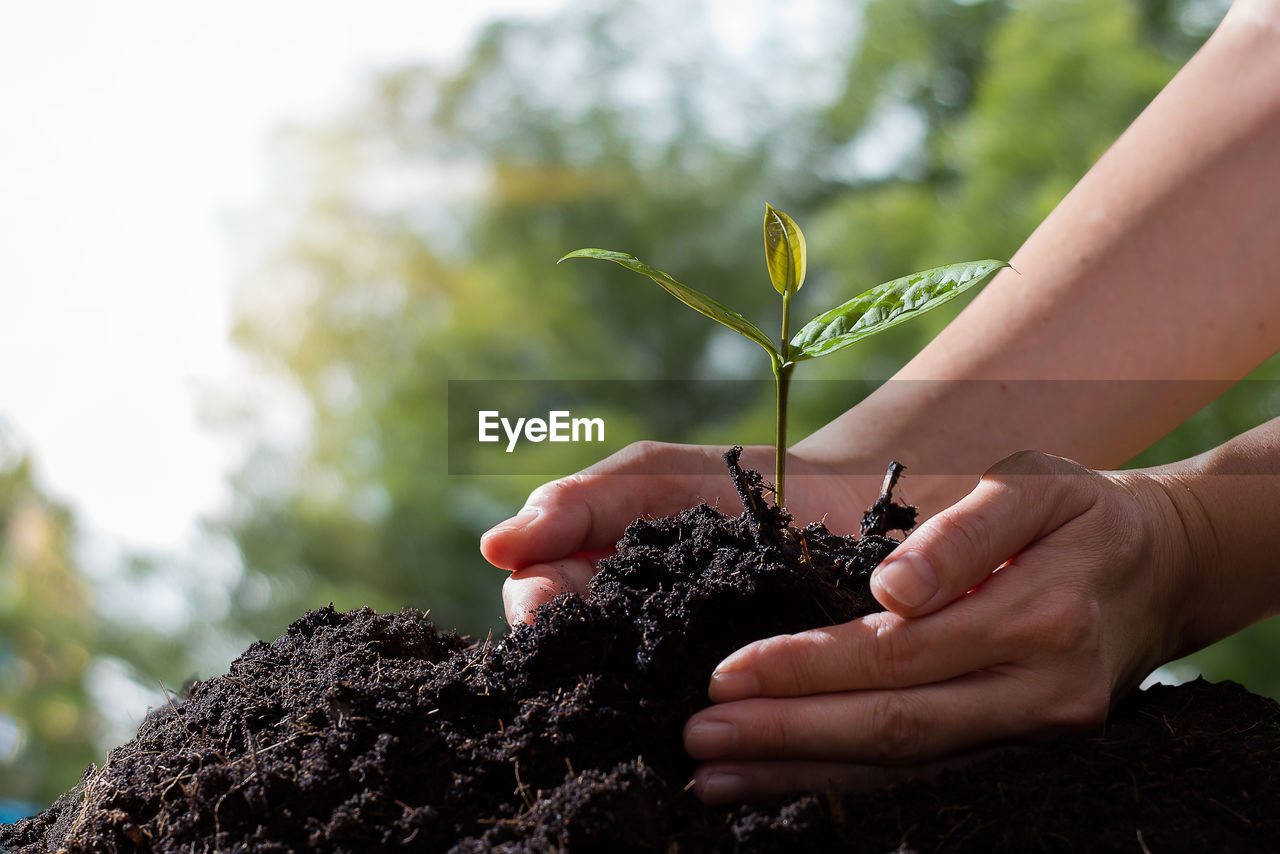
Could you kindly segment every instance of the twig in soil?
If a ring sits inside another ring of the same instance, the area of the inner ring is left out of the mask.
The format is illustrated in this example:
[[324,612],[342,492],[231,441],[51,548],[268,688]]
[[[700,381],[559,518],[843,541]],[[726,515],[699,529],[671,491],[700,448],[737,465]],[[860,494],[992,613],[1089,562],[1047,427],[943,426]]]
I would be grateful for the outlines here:
[[528,786],[521,779],[519,772],[519,765],[518,758],[513,758],[514,775],[517,783],[517,790],[525,804],[527,810],[532,811],[536,803],[530,796],[528,792]]
[[828,624],[834,624],[838,621],[830,614],[817,597],[811,597],[813,602],[822,613],[828,622]]
[[158,683],[161,690],[171,711],[176,714],[178,710],[176,705],[175,705],[171,696],[171,692],[167,689],[162,680],[158,680]]
[[488,651],[488,646],[481,646],[476,655],[471,658],[463,668],[458,672],[460,674],[465,672],[484,659]]
[[[916,822],[904,831],[902,831],[900,838],[900,843],[897,850],[910,850],[908,846],[908,839],[919,827],[919,822]],[[899,828],[901,828],[901,807],[899,806],[897,811],[898,823]]]
[[249,728],[247,721],[241,721],[245,735],[246,745],[250,751],[250,756],[253,760],[253,765],[256,773],[261,767],[257,757],[258,755],[258,745],[256,739]]
[[215,841],[221,836],[219,811],[222,805],[229,796],[245,786],[257,776],[258,771],[256,769],[248,776],[233,786],[220,796],[215,805],[213,812],[215,826],[214,837]]
[[204,759],[200,756],[198,767],[193,772],[180,774],[172,778],[161,793],[159,800],[162,804],[166,795],[176,784],[185,796],[189,796],[189,794],[180,784],[182,780],[194,778],[203,768]]
[[892,493],[905,466],[893,460],[888,467],[879,496],[870,509],[864,514],[861,525],[860,536],[865,537],[872,535],[884,536],[891,530],[909,531],[915,525],[916,508],[893,503]]
[[[954,822],[938,842],[938,850],[946,850],[946,843],[951,837],[973,817],[972,807],[961,804],[951,808],[957,810],[965,810],[965,814],[958,821]],[[948,811],[944,809],[942,812]]]
[[88,814],[93,805],[91,801],[91,790],[99,783],[107,784],[106,776],[111,764],[111,758],[109,754],[107,761],[85,779],[80,808],[63,841],[63,848],[69,850],[69,844],[88,819]]
[[888,498],[905,468],[906,467],[896,461],[891,461],[882,484],[881,492],[881,496]]
[[1135,774],[1131,768],[1127,768],[1132,784],[1135,806],[1141,806],[1141,791]]
[[1209,796],[1208,800],[1212,803],[1218,806],[1238,819],[1247,826],[1252,827],[1253,823],[1246,817],[1222,803],[1215,798]]
[[722,455],[729,468],[730,475],[745,511],[758,523],[762,521],[763,508],[757,500],[756,494],[751,488],[751,484],[748,474],[740,467],[740,458],[743,450],[742,446],[735,446]]
[[238,764],[247,759],[254,759],[256,766],[256,757],[261,754],[275,749],[281,746],[292,742],[302,736],[304,733],[297,733],[292,736],[238,758],[227,764],[231,766]]

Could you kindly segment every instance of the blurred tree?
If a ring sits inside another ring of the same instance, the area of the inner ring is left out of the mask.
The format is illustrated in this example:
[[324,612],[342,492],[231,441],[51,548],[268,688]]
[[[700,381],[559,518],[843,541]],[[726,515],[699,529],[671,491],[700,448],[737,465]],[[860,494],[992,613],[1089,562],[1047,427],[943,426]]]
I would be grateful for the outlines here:
[[[836,103],[827,120],[841,139],[857,148],[872,144],[887,115],[909,130],[887,173],[853,173],[850,189],[825,208],[814,232],[812,253],[837,271],[828,280],[837,293],[855,292],[870,283],[963,257],[1008,257],[1169,79],[1179,66],[1146,41],[1134,4],[1097,1],[956,4],[934,0],[871,4],[868,21],[883,20],[873,45],[853,63],[848,92]],[[884,376],[935,333],[954,313],[902,327],[880,353],[890,355]],[[868,76],[871,99],[857,80]]]
[[95,740],[101,724],[84,684],[97,634],[89,587],[77,571],[73,554],[74,527],[69,511],[42,494],[33,481],[30,459],[13,453],[11,463],[5,463],[5,448],[0,447],[0,798],[45,804],[76,782],[96,753]]

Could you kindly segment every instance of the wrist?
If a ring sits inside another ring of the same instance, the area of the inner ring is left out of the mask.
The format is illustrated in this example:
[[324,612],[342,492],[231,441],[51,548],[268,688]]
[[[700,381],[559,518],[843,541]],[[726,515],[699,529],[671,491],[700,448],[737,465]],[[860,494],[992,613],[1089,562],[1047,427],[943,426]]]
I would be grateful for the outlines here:
[[1150,470],[1138,474],[1149,486],[1149,501],[1155,526],[1154,550],[1157,555],[1156,564],[1166,566],[1156,584],[1165,585],[1171,599],[1169,605],[1168,645],[1164,661],[1182,657],[1218,640],[1240,627],[1224,625],[1221,605],[1224,601],[1222,551],[1211,516],[1197,489],[1198,472],[1185,463]]

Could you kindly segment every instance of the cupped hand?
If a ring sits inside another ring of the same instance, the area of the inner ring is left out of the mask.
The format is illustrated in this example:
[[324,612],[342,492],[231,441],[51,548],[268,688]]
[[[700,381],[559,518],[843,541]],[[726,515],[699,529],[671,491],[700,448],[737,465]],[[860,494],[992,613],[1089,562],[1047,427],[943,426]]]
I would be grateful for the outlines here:
[[914,774],[937,763],[996,744],[1098,725],[1114,702],[1154,668],[1173,656],[1189,591],[1190,550],[1177,512],[1159,479],[1135,472],[1097,473],[1060,458],[1023,451],[994,466],[969,495],[917,528],[872,575],[872,592],[888,611],[840,625],[761,640],[722,661],[710,680],[711,706],[692,717],[683,732],[687,752],[702,763],[695,776],[695,790],[706,802],[722,803],[762,799],[825,786],[867,787]]
[[[640,441],[581,472],[546,484],[531,493],[523,509],[514,517],[495,526],[481,538],[481,552],[490,563],[512,572],[502,590],[508,623],[529,622],[538,606],[565,591],[584,592],[600,558],[610,553],[629,523],[640,516],[662,517],[706,501],[731,514],[743,510],[722,458],[725,448]],[[853,531],[875,494],[856,495],[858,487],[874,489],[874,479],[822,475],[821,469],[793,452],[788,456],[788,509],[800,523],[825,518],[834,531]],[[742,467],[758,469],[771,481],[774,458],[772,446],[752,446],[743,451]]]

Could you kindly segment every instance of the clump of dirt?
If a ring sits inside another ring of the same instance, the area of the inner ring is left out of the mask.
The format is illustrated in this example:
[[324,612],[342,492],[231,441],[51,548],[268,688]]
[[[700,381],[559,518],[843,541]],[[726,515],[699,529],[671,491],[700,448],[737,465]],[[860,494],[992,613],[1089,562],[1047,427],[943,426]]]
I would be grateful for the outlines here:
[[856,618],[879,609],[868,590],[869,573],[897,544],[885,534],[914,522],[914,512],[889,501],[892,473],[859,538],[836,536],[818,524],[799,530],[764,500],[760,475],[742,471],[733,452],[727,459],[747,512],[733,519],[704,504],[667,519],[634,521],[583,597],[565,594],[540,609],[533,624],[516,628],[500,642],[475,644],[438,629],[416,610],[387,615],[319,609],[301,618],[276,642],[253,644],[223,676],[193,685],[184,701],[158,710],[75,789],[38,817],[0,828],[0,844],[15,852],[107,851],[663,851],[920,850],[1280,850],[1280,708],[1235,686],[1194,685],[1140,693],[1119,708],[1105,730],[1001,755],[930,780],[861,795],[813,794],[762,807],[704,808],[685,787],[694,767],[679,742],[683,721],[708,703],[705,692],[711,670],[724,656],[753,639]]

